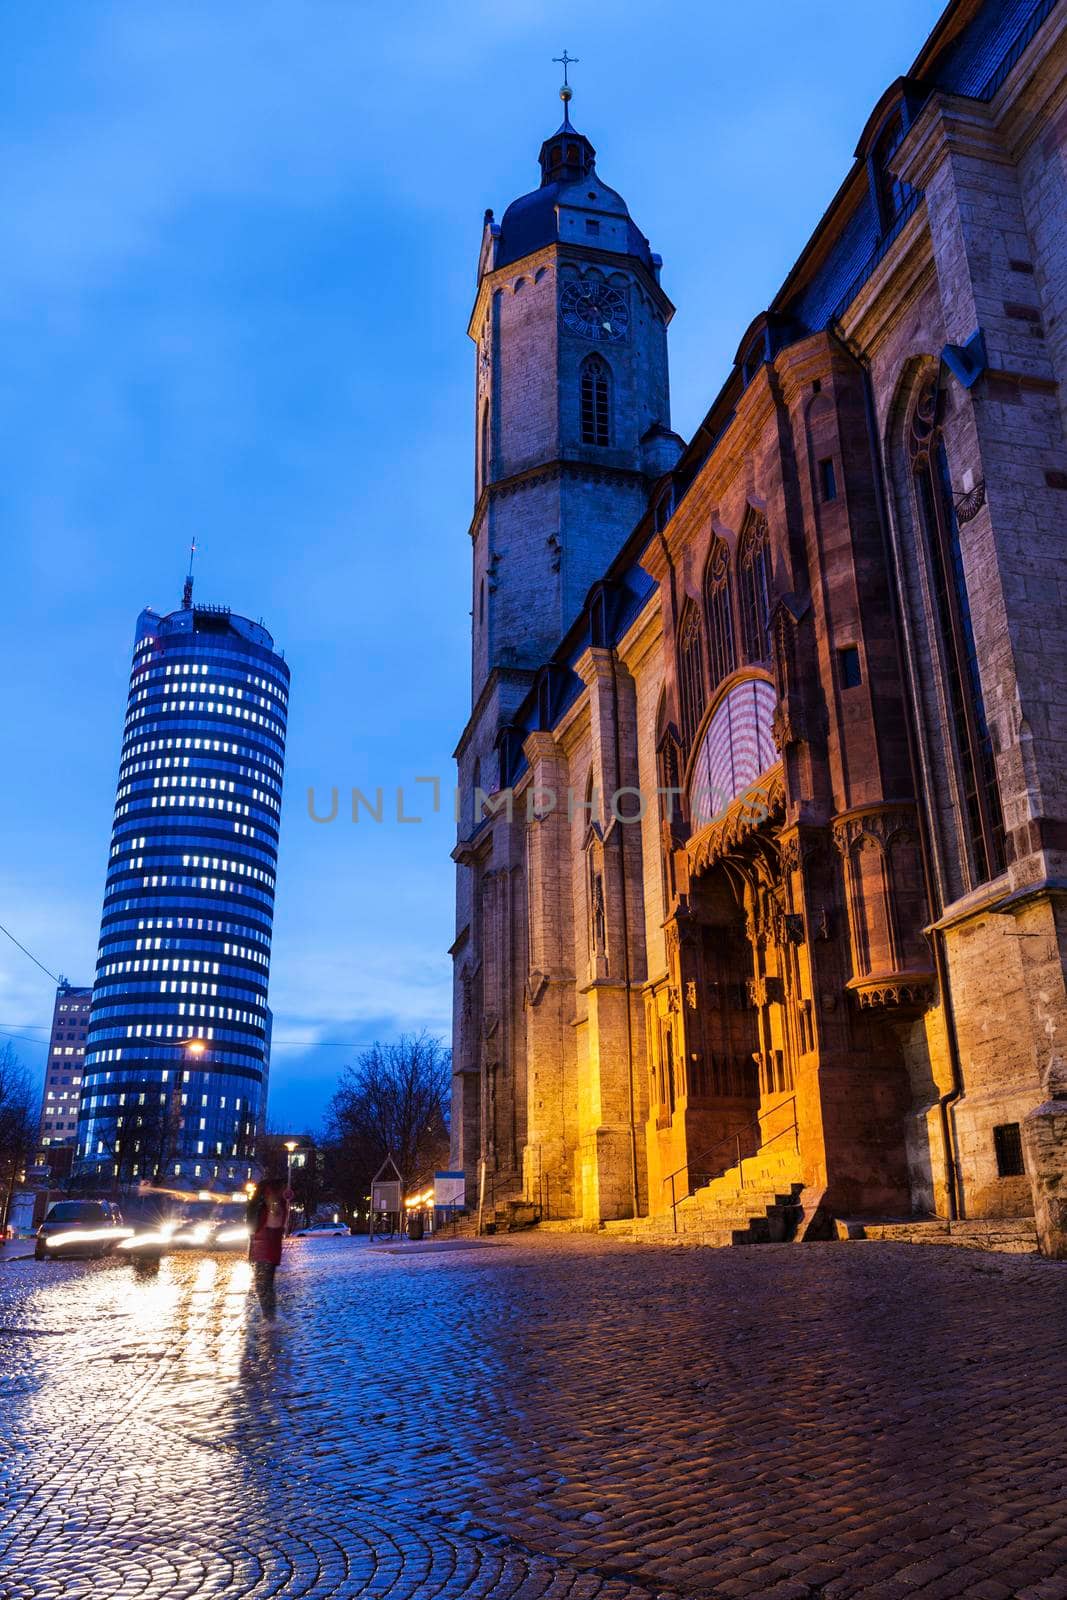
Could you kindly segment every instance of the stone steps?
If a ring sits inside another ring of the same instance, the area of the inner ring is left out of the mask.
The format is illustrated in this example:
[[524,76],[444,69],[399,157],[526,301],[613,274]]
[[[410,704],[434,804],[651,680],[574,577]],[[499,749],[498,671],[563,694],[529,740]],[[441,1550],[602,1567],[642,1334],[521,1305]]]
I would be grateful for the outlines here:
[[538,1233],[551,1234],[582,1234],[607,1232],[619,1229],[625,1230],[633,1227],[633,1219],[625,1219],[621,1222],[609,1222],[601,1224],[594,1220],[586,1220],[579,1218],[543,1220],[537,1224]]
[[747,1188],[717,1189],[714,1183],[679,1202],[674,1219],[670,1211],[640,1218],[603,1223],[601,1231],[610,1236],[648,1242],[727,1247],[784,1241],[793,1237],[800,1210],[797,1197],[800,1185],[791,1185],[785,1193],[781,1188]]

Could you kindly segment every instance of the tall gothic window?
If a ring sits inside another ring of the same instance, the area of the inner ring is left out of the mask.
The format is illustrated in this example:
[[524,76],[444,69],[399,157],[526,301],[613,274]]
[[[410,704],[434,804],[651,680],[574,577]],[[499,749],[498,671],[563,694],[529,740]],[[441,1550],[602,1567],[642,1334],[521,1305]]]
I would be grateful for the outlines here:
[[591,355],[582,363],[580,379],[580,422],[582,443],[606,448],[611,443],[611,374],[606,362],[599,356]]
[[703,636],[699,608],[689,602],[684,612],[678,634],[679,689],[682,745],[686,756],[692,748],[694,737],[704,711],[705,701],[704,657]]
[[712,690],[736,668],[728,549],[722,537],[716,537],[711,548],[704,576],[704,597],[708,634],[710,679]]
[[745,658],[750,662],[767,662],[770,658],[769,631],[769,537],[767,520],[761,513],[751,510],[740,540],[738,553],[742,642]]
[[1004,827],[991,738],[987,723],[959,532],[942,433],[938,424],[938,384],[932,378],[921,391],[912,418],[909,447],[917,501],[929,556],[935,610],[952,719],[957,766],[963,792],[967,840],[974,882],[985,882],[1004,869]]
[[480,441],[480,488],[484,488],[489,480],[490,428],[488,399],[483,404],[481,420]]

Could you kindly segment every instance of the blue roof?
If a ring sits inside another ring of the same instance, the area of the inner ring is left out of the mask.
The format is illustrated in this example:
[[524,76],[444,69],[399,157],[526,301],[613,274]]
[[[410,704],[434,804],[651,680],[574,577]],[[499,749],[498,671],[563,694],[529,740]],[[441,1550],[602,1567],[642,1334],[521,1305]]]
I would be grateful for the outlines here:
[[[930,60],[916,62],[917,78],[911,80],[921,92],[939,90],[974,98],[988,97],[1055,4],[1057,0],[987,0],[950,43]],[[880,257],[881,231],[872,194],[866,188],[850,216],[834,216],[836,200],[816,230],[814,238],[836,227],[836,235],[827,256],[782,308],[803,328],[811,332],[826,326],[863,282],[865,267],[872,268]]]
[[[507,207],[501,220],[494,267],[502,267],[557,241],[559,237],[557,209],[566,191],[575,187],[573,183],[551,182],[517,199]],[[649,242],[629,217],[627,212],[629,253],[639,259],[651,270],[652,256]],[[596,181],[601,192],[622,199],[595,174],[595,168],[589,175],[589,181]]]
[[502,219],[494,266],[506,265],[543,247],[558,237],[555,208],[562,186],[558,183],[552,183],[523,196],[511,203],[507,208]]
[[789,304],[788,311],[806,330],[818,330],[827,324],[848,287],[871,256],[877,244],[880,230],[872,197],[868,193],[841,231],[825,261]]
[[1020,36],[1024,36],[1052,10],[1048,0],[999,0],[998,4],[985,4],[961,32],[927,78],[935,86],[963,96],[983,98],[990,82]]

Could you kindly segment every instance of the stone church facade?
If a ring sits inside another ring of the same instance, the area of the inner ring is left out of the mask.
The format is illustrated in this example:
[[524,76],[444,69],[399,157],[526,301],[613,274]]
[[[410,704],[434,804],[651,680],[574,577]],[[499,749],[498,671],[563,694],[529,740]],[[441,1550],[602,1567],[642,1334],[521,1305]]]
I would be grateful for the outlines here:
[[462,807],[457,848],[453,1157],[483,1205],[522,1202],[544,1219],[654,1218],[731,1191],[792,1192],[813,1228],[842,1217],[1035,1217],[1042,1249],[1067,1254],[1067,999],[1064,982],[1067,798],[1064,518],[1067,511],[1067,7],[1044,0],[953,0],[909,73],[892,84],[872,112],[847,177],[779,293],[743,334],[734,367],[688,446],[671,431],[662,266],[568,117],[541,150],[541,187],[485,223],[471,333],[477,347],[472,713],[457,750]]

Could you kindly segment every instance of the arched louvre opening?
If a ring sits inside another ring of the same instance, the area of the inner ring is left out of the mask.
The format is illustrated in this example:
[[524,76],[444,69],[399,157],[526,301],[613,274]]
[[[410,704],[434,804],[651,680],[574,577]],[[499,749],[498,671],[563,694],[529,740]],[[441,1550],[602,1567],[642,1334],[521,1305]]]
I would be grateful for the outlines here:
[[484,488],[489,481],[490,471],[490,429],[489,404],[487,400],[483,402],[480,433],[480,488]]
[[722,680],[735,670],[736,664],[728,549],[723,538],[715,538],[705,570],[704,596],[708,635],[709,673],[712,693]]
[[580,386],[580,429],[582,443],[600,447],[609,447],[611,440],[611,374],[606,362],[599,356],[594,355],[586,358],[581,367]]
[[699,609],[690,602],[683,615],[678,638],[679,693],[680,705],[681,735],[684,753],[688,755],[705,708],[706,695],[704,665],[704,641]]
[[766,517],[753,509],[747,518],[740,542],[738,554],[742,643],[746,660],[751,663],[766,664],[770,658],[769,621],[769,535]]
[[1004,827],[990,731],[987,722],[959,532],[943,438],[938,422],[938,385],[933,378],[922,389],[913,412],[909,436],[910,461],[918,509],[929,558],[936,623],[952,721],[954,752],[962,791],[965,833],[973,881],[979,884],[999,874],[1005,867]]

